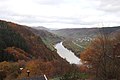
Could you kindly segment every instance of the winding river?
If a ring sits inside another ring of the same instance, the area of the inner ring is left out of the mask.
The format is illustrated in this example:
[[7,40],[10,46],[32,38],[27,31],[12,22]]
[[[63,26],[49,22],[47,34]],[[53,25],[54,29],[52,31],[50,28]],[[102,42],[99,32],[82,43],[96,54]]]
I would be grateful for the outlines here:
[[80,59],[74,55],[74,53],[69,50],[62,45],[62,42],[58,43],[55,45],[56,50],[57,48],[57,53],[60,54],[58,55],[65,59],[71,64],[81,64]]

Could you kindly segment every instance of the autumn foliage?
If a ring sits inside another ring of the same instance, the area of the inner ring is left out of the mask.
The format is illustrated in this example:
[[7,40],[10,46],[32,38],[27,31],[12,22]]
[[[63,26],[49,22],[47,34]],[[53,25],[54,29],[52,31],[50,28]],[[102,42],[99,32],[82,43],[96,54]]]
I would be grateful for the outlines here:
[[[58,55],[56,51],[52,51],[48,48],[47,47],[43,42],[41,38],[32,32],[29,28],[29,27],[21,25],[16,24],[11,22],[8,22],[0,20],[0,76],[1,76],[6,80],[13,80],[18,78],[27,77],[27,75],[26,70],[29,69],[30,71],[30,77],[35,76],[39,76],[43,74],[46,74],[48,77],[59,76],[67,72],[69,69],[70,64],[65,61],[67,60],[64,60]],[[22,66],[23,70],[21,72],[20,69]],[[2,75],[3,74],[5,75]]]
[[90,73],[95,75],[95,79],[100,80],[107,80],[114,79],[119,80],[120,78],[119,71],[120,73],[120,67],[119,62],[120,64],[120,57],[119,59],[120,53],[120,40],[117,39],[118,35],[117,37],[112,37],[112,39],[110,35],[103,34],[105,35],[101,34],[103,35],[101,35],[93,41],[89,47],[82,53],[81,52],[81,56],[80,56],[82,60],[84,65],[88,68]]
[[30,56],[28,55],[29,54],[19,48],[11,47],[9,47],[5,49],[4,52],[8,53],[14,56],[14,57],[16,61],[21,60],[25,60],[26,61],[30,60]]

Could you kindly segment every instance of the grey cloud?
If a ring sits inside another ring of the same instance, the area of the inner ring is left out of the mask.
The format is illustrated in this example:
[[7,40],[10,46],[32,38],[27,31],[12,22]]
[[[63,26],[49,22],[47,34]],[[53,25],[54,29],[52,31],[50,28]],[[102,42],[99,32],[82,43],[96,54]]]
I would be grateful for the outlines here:
[[54,23],[52,24],[57,23],[70,24],[77,25],[75,24],[80,25],[92,25],[96,23],[96,21],[94,22],[87,22],[83,21],[79,18],[75,18],[65,17],[45,17],[41,16],[37,17],[38,16],[34,17],[25,16],[22,20],[20,20],[18,21],[29,23]]
[[101,4],[97,7],[97,9],[104,10],[106,12],[120,12],[120,0],[98,0],[96,1],[100,1]]
[[49,5],[58,5],[64,3],[64,0],[32,0],[34,1],[38,4]]
[[81,20],[83,19],[77,18],[67,18],[61,17],[63,18],[58,18],[56,22],[67,24],[71,24],[75,25],[73,24],[77,25],[75,24],[80,25],[92,25],[94,23],[92,22],[86,22]]
[[17,22],[24,23],[29,23],[27,24],[36,23],[45,23],[46,21],[41,19],[37,19],[37,16],[25,15],[13,15],[13,17]]
[[52,16],[50,17],[38,16],[24,15],[12,14],[8,16],[7,14],[5,15],[4,15],[3,19],[4,17],[7,18],[9,20],[13,19],[11,20],[16,21],[20,23],[25,23],[29,24],[34,23],[40,23],[38,24],[43,23],[54,23],[52,24],[57,23],[69,24],[78,25],[91,25],[97,22],[88,22],[82,21],[82,19],[78,18],[76,18],[72,17],[74,18],[68,17],[58,17]]
[[7,0],[0,0],[0,2],[5,2],[9,0]]
[[[35,14],[31,15],[23,15],[17,14],[12,11],[11,12],[9,7],[8,9],[8,6],[2,4],[6,1],[9,1],[7,0],[0,0],[0,18],[3,19],[11,20],[19,23],[25,23],[29,24],[36,23],[53,23],[51,24],[58,23],[68,24],[79,25],[92,25],[101,23],[101,21],[97,20],[98,19],[92,21],[88,20],[87,22],[87,18],[86,21],[83,21],[84,18],[86,18],[86,17],[64,17],[54,16],[48,17],[40,15],[42,16],[33,15]],[[119,19],[120,15],[119,17],[120,13],[120,4],[119,6],[120,0],[115,0],[117,1],[111,0],[91,0],[94,1],[100,1],[101,3],[101,4],[93,8],[93,9],[97,9],[99,11],[103,11],[105,12],[101,15],[97,15],[99,19],[100,16],[105,16],[109,14],[111,15],[112,12],[114,14],[112,15],[118,16]],[[57,5],[64,4],[64,1],[66,0],[30,0],[40,5]],[[119,23],[119,21],[111,20],[113,21],[105,19],[108,21],[106,21],[104,20],[105,17],[103,17],[103,19],[100,19],[104,21],[102,22],[109,23]],[[96,16],[94,15],[90,15],[87,17],[91,16]],[[92,17],[90,17],[91,20]]]
[[[36,23],[54,23],[52,24],[57,23],[69,24],[82,25],[91,25],[95,23],[96,22],[86,22],[82,20],[83,18],[68,17],[63,17],[53,16],[49,17],[41,16],[37,16],[33,15],[35,16],[29,15],[21,15],[17,14],[12,11],[11,12],[9,8],[8,7],[8,6],[3,5],[3,7],[0,6],[1,10],[0,8],[0,18],[14,21],[21,23],[29,23],[27,24]],[[64,3],[64,0],[34,0],[32,1],[38,3],[36,4],[51,5],[59,5]],[[2,0],[4,2],[9,0]],[[1,2],[0,4],[2,4]]]

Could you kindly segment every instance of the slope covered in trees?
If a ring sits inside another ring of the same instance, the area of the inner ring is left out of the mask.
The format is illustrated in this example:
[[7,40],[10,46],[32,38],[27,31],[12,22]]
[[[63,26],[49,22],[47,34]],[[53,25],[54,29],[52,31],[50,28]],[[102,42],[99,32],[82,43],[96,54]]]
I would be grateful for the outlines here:
[[119,65],[120,61],[120,34],[116,34],[116,36],[112,36],[111,38],[111,35],[107,34],[101,33],[89,46],[85,51],[81,53],[81,56],[80,56],[83,62],[83,66],[84,65],[88,68],[89,72],[88,70],[89,73],[94,75],[94,79],[97,80],[119,80],[120,78],[120,63]]
[[55,50],[54,45],[57,43],[62,41],[62,38],[58,36],[57,35],[50,32],[46,30],[40,29],[38,29],[34,28],[36,29],[30,28],[29,28],[32,32],[41,37],[42,41],[46,44],[46,46],[52,50],[53,52]]
[[4,22],[0,21],[0,45],[1,43],[0,48],[2,50],[7,47],[13,46],[23,49],[23,50],[28,51],[28,46],[26,42],[25,43],[25,39],[20,36],[21,35],[17,33],[13,30]]
[[41,39],[41,38],[30,31],[27,26],[24,26],[9,22],[3,21],[1,19],[0,24],[0,49],[1,51],[7,48],[8,47],[14,47],[19,48],[28,53],[29,56],[26,56],[32,59],[33,58],[37,58],[48,61],[51,60],[56,59],[60,59],[60,58],[57,54],[56,52],[52,51],[46,47],[46,46]]
[[[68,39],[69,38],[74,40],[79,38],[90,37],[92,38],[98,35],[99,33],[99,31],[103,30],[102,28],[69,28],[71,29],[67,28],[69,29],[65,28],[67,29],[52,30],[51,32],[52,32],[60,36],[62,36]],[[117,27],[106,27],[104,28],[104,34],[105,33],[109,34],[115,32],[120,29],[120,26],[115,26]]]
[[[30,77],[37,76],[45,74],[49,77],[59,76],[66,73],[69,70],[70,64],[63,59],[58,55],[56,51],[51,51],[44,43],[40,37],[40,34],[39,36],[35,34],[31,31],[29,27],[21,25],[19,25],[14,23],[1,20],[0,21],[0,77],[1,79],[12,80],[20,79],[28,76],[27,75],[26,71],[29,69],[31,71],[30,76]],[[21,72],[20,69],[22,66],[23,70]],[[64,70],[63,68],[64,66]]]
[[99,35],[99,32],[101,32],[105,34],[112,34],[112,37],[116,35],[116,33],[119,33],[120,31],[120,26],[115,26],[117,27],[104,27],[104,32],[103,30],[102,32],[103,28],[72,28],[68,29],[70,28],[66,29],[65,29],[54,30],[50,31],[57,35],[60,36],[64,37],[64,40],[63,45],[67,48],[74,52],[76,55],[77,56],[79,56],[81,52],[85,49],[86,49],[86,48],[91,42],[93,40]]

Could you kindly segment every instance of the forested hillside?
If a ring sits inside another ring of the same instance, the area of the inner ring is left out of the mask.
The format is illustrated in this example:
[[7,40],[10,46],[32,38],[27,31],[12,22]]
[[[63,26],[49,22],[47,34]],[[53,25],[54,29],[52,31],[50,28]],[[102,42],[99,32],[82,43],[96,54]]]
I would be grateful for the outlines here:
[[102,33],[107,34],[111,34],[111,37],[115,36],[116,34],[120,32],[120,27],[118,26],[114,27],[110,27],[96,28],[72,28],[68,29],[70,28],[66,29],[65,29],[54,30],[50,31],[57,35],[60,36],[64,37],[64,40],[63,45],[67,48],[72,51],[79,57],[80,53],[85,50],[87,46],[89,46],[92,41],[100,34]]
[[[103,31],[103,28],[69,28],[71,29],[67,28],[69,29],[65,28],[67,29],[52,30],[51,32],[52,32],[60,36],[62,36],[66,38],[76,39],[80,38],[89,37],[94,37],[99,34],[99,32]],[[120,29],[120,27],[118,26],[114,27],[104,27],[104,33],[110,34],[111,33],[115,32]]]
[[57,35],[50,32],[46,30],[40,29],[38,29],[34,28],[36,29],[30,28],[29,28],[32,32],[41,37],[42,41],[45,43],[48,48],[50,48],[53,52],[55,50],[54,46],[57,42],[58,43],[62,41],[62,38],[58,36]]
[[115,34],[114,36],[110,34],[101,33],[97,38],[93,40],[91,44],[84,50],[86,51],[83,51],[80,55],[81,60],[83,61],[83,65],[86,66],[87,66],[88,70],[88,73],[92,74],[93,76],[94,74],[94,80],[119,80],[120,78],[120,63],[119,65],[120,61],[120,33]]
[[47,61],[51,60],[60,58],[59,57],[56,53],[57,52],[53,52],[49,49],[48,49],[39,36],[37,36],[28,29],[27,28],[29,27],[25,26],[22,26],[14,23],[2,21],[0,21],[0,33],[1,37],[0,35],[1,41],[0,39],[1,46],[0,46],[1,48],[0,49],[3,50],[7,48],[8,47],[14,47],[19,48],[25,51],[29,54],[29,58],[37,58],[45,60],[49,60]]
[[[30,72],[30,77],[35,76],[37,76],[45,74],[49,77],[59,76],[65,73],[69,70],[70,64],[63,59],[58,55],[56,51],[51,51],[44,43],[40,37],[40,34],[39,36],[33,33],[29,28],[29,27],[21,25],[14,23],[1,20],[0,21],[0,77],[1,79],[12,80],[21,79],[19,78],[27,77],[27,75],[26,71],[29,69],[31,73]],[[23,70],[21,72],[20,69],[22,66]],[[60,69],[63,67],[64,67],[64,69]]]

